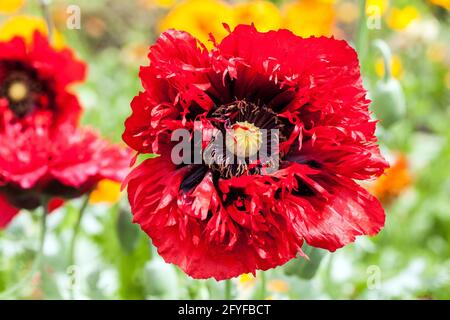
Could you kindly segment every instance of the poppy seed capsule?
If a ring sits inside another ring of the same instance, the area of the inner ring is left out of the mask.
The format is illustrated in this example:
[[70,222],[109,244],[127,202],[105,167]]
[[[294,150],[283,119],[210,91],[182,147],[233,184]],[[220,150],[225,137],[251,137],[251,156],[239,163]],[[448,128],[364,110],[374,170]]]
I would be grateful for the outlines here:
[[28,88],[24,82],[18,81],[13,83],[12,83],[8,89],[8,97],[14,102],[18,102],[23,101],[27,97],[29,92]]
[[226,137],[226,143],[227,149],[235,154],[240,157],[250,157],[255,155],[259,150],[262,144],[262,134],[259,128],[253,124],[246,121],[242,122],[236,122],[236,124],[232,126],[231,131]]

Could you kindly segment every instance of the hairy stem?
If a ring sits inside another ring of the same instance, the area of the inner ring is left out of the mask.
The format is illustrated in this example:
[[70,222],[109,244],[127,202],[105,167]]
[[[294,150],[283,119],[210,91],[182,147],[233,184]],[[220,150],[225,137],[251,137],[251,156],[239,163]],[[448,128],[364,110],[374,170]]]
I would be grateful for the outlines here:
[[[77,236],[78,236],[81,223],[83,217],[89,202],[90,194],[87,194],[82,204],[78,213],[77,219],[75,224],[69,246],[69,266],[71,266],[75,265],[75,253]],[[71,286],[70,293],[70,298],[73,299],[74,297],[73,286]]]
[[264,271],[261,271],[260,274],[260,281],[261,279],[260,286],[260,291],[259,295],[261,300],[262,300],[266,299],[267,295],[267,284],[266,275]]
[[53,25],[52,21],[49,7],[50,7],[51,0],[40,0],[40,3],[42,14],[46,22],[48,31],[48,38],[50,43],[53,35]]

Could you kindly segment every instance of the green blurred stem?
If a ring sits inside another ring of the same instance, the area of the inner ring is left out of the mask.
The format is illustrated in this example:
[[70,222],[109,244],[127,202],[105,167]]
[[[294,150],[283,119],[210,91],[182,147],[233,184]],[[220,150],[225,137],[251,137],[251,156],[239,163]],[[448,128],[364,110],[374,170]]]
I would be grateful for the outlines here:
[[[77,236],[78,236],[81,224],[82,219],[86,210],[88,206],[90,196],[89,192],[85,197],[79,211],[78,212],[77,219],[75,223],[72,235],[69,246],[69,267],[75,265],[75,253]],[[71,285],[70,292],[70,299],[73,300],[74,296],[73,288]]]
[[232,281],[230,280],[225,280],[225,287],[224,296],[225,300],[232,300]]
[[41,201],[42,207],[43,208],[41,217],[40,222],[40,228],[39,243],[36,256],[32,264],[30,271],[17,283],[12,287],[5,291],[0,294],[0,299],[6,299],[10,297],[14,297],[14,294],[18,291],[22,289],[30,282],[33,277],[38,271],[43,272],[44,248],[45,241],[47,232],[47,227],[48,205],[48,199],[44,196]]
[[368,45],[368,30],[367,26],[366,5],[366,0],[359,0],[359,19],[357,28],[356,45],[356,49],[358,52],[361,66],[364,67],[367,53]]
[[74,265],[75,261],[75,253],[77,236],[78,236],[81,223],[83,217],[86,210],[88,206],[90,195],[91,194],[87,194],[83,202],[78,213],[77,219],[75,224],[74,227],[72,236],[69,247],[69,264],[70,266]]
[[260,291],[259,295],[261,300],[262,300],[266,299],[267,295],[267,284],[266,275],[264,271],[261,271],[260,274],[260,281],[261,279],[260,286]]
[[49,8],[50,6],[51,0],[39,0],[40,3],[42,14],[46,22],[48,30],[48,38],[51,43],[51,41],[53,33],[53,25]]
[[48,208],[49,200],[48,198],[44,197],[43,196],[42,204],[43,208],[42,212],[43,211],[41,219],[41,231],[39,243],[38,256],[37,258],[38,262],[38,266],[41,272],[43,271],[43,265],[44,251],[43,253],[47,230],[47,219],[49,212]]
[[384,79],[385,81],[389,80],[392,76],[392,72],[391,68],[392,62],[392,56],[391,51],[389,47],[385,41],[378,39],[373,42],[373,46],[377,49],[378,49],[382,56],[384,64]]

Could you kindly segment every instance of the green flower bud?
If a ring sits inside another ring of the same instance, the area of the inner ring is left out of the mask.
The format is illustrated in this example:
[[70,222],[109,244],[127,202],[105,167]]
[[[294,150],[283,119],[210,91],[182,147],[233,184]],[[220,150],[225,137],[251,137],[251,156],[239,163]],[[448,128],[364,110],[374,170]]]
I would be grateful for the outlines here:
[[380,124],[384,127],[387,128],[402,118],[406,115],[406,104],[404,94],[399,81],[393,78],[386,79],[388,80],[383,79],[378,81],[371,95],[372,103],[372,110],[374,111],[376,118],[380,120]]
[[406,102],[402,87],[398,80],[392,77],[391,68],[391,64],[392,60],[390,48],[388,46],[384,41],[380,40],[374,41],[374,45],[382,54],[384,62],[385,74],[384,78],[377,81],[371,93],[372,104],[371,107],[383,127],[386,129],[406,115]]

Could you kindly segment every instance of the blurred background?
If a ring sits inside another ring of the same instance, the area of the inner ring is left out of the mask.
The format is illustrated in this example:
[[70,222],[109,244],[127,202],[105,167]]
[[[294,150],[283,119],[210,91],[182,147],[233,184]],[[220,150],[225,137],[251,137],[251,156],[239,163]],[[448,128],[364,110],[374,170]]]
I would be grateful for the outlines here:
[[[385,175],[365,186],[383,202],[387,214],[386,227],[374,238],[364,237],[332,254],[318,250],[308,251],[311,261],[295,260],[285,266],[267,272],[266,290],[262,292],[260,275],[244,275],[232,280],[233,297],[246,299],[450,299],[450,12],[450,0],[299,0],[295,1],[143,0],[52,0],[50,6],[50,13],[56,27],[52,43],[57,47],[69,46],[90,65],[88,81],[75,87],[85,109],[82,121],[113,141],[119,142],[123,129],[123,121],[130,113],[129,103],[141,88],[138,76],[139,66],[147,64],[148,47],[167,27],[187,30],[210,47],[208,40],[210,31],[218,41],[227,34],[222,24],[254,23],[260,31],[287,28],[302,37],[325,35],[347,40],[358,50],[365,84],[371,98],[374,115],[380,122],[377,134],[384,154],[392,165]],[[70,239],[82,200],[73,201],[49,216],[49,231],[45,248],[44,272],[34,274],[29,281],[13,292],[6,291],[28,274],[34,259],[39,227],[36,214],[24,212],[5,230],[0,232],[0,298],[17,299],[222,299],[224,283],[211,280],[198,281],[185,276],[179,269],[162,261],[147,236],[131,223],[132,217],[124,195],[120,193],[118,184],[103,180],[90,198],[87,211],[82,221],[73,265],[69,264],[68,249]],[[27,36],[34,27],[46,32],[46,26],[41,17],[39,0],[0,0],[0,41],[7,40],[16,34]]]

